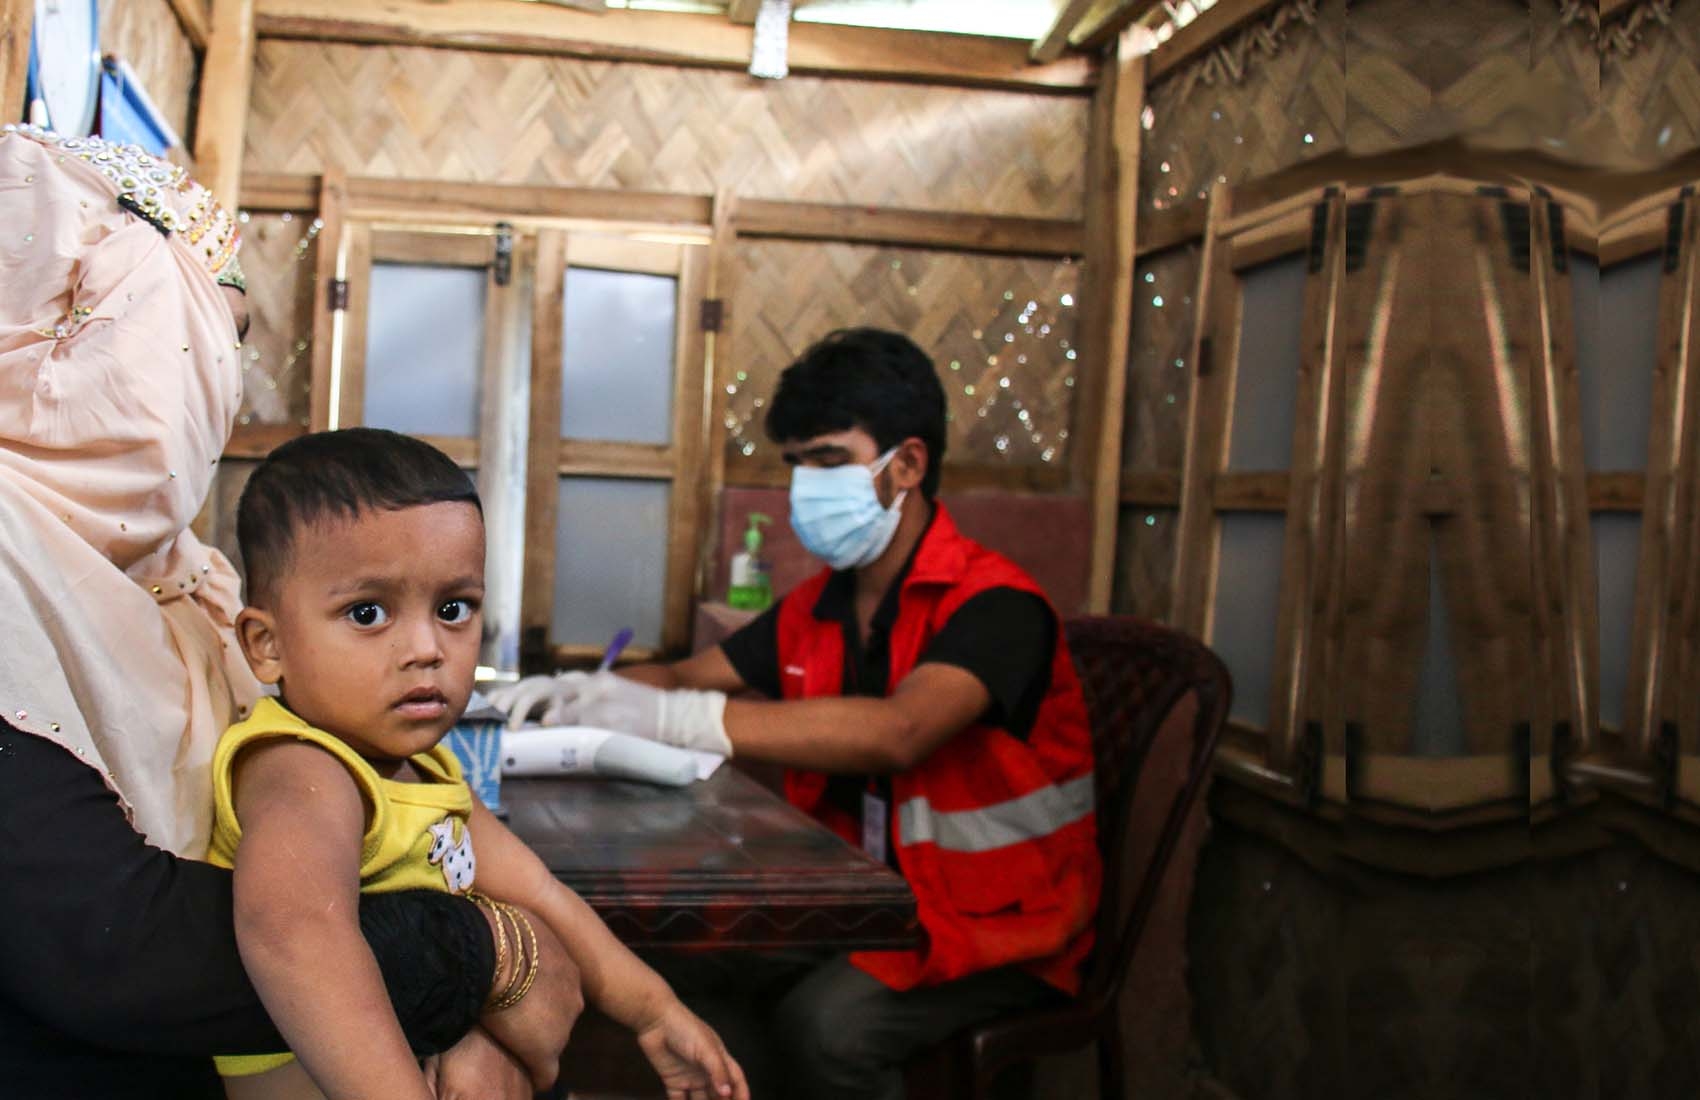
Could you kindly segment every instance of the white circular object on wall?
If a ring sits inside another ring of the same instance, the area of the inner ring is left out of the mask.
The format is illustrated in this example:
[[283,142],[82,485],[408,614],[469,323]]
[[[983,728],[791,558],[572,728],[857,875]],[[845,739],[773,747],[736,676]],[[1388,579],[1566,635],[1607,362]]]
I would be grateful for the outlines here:
[[[36,0],[32,36],[32,57],[35,79],[30,121],[40,123],[65,136],[88,136],[95,123],[100,69],[98,0]],[[34,117],[45,109],[46,119]]]

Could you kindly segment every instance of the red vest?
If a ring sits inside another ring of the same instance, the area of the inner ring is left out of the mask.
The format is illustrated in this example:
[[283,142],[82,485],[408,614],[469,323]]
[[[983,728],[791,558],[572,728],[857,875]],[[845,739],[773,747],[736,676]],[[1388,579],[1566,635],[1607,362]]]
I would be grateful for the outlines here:
[[[1101,870],[1095,837],[1093,755],[1084,698],[1059,624],[1048,689],[1026,740],[989,725],[968,726],[915,768],[892,776],[889,843],[915,896],[926,943],[919,950],[855,953],[853,963],[895,990],[935,984],[1004,965],[1019,964],[1070,994],[1078,989],[1080,964],[1091,949]],[[890,641],[889,693],[911,672],[930,639],[966,600],[992,587],[1013,588],[1043,596],[1036,583],[1014,564],[961,535],[941,504],[904,578]],[[831,572],[824,571],[787,594],[778,613],[778,642],[784,699],[842,695],[843,636],[840,622],[819,620],[812,613]],[[859,847],[858,824],[824,799],[826,775],[792,769],[786,776],[787,798]]]

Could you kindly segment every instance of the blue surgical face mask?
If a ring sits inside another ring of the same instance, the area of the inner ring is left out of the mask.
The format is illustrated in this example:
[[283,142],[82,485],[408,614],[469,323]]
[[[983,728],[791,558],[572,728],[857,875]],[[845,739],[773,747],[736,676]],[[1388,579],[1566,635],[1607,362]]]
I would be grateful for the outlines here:
[[791,526],[806,549],[838,571],[865,567],[880,557],[891,543],[901,519],[901,508],[906,492],[900,492],[889,508],[880,504],[874,481],[896,452],[895,447],[879,457],[870,467],[857,464],[826,468],[799,466],[793,470],[790,491]]

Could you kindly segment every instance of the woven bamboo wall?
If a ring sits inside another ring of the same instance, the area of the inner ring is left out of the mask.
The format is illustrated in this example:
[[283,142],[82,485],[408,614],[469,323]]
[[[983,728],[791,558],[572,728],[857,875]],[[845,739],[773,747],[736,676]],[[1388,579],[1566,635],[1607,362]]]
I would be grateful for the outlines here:
[[135,70],[151,98],[185,143],[190,141],[190,113],[199,67],[198,59],[166,0],[106,0],[101,5],[100,39],[102,52],[124,58]]
[[1184,66],[1148,90],[1150,129],[1142,148],[1140,199],[1151,209],[1162,209],[1203,198],[1212,184],[1260,177],[1297,162],[1341,148],[1346,137],[1346,86],[1343,59],[1344,0],[1300,0],[1281,5],[1275,12],[1215,50]]
[[309,408],[310,347],[313,303],[312,292],[317,230],[313,216],[285,214],[249,215],[243,229],[242,261],[247,278],[251,324],[242,352],[244,390],[238,425],[307,425]]
[[718,364],[730,399],[725,422],[729,482],[748,480],[777,460],[760,424],[780,372],[813,342],[835,328],[859,325],[882,326],[906,333],[935,360],[949,400],[948,464],[1003,464],[1016,467],[1065,469],[1074,425],[1080,265],[1064,261],[785,241],[744,241],[737,250],[732,315],[732,362]]
[[[1435,18],[1433,6],[1412,0],[1375,0],[1353,5],[1343,24],[1346,79],[1346,146],[1352,153],[1371,154],[1464,135],[1483,147],[1521,149],[1547,144],[1541,139],[1563,135],[1569,110],[1585,99],[1560,83],[1561,72],[1534,69],[1532,47],[1536,25],[1558,21],[1558,6],[1547,0],[1465,0],[1447,5],[1445,18]],[[1563,35],[1564,43],[1587,42],[1582,23],[1575,23],[1577,34]]]
[[1188,244],[1146,257],[1136,265],[1132,325],[1134,336],[1129,353],[1122,463],[1124,469],[1179,469],[1184,459],[1187,410],[1191,375],[1187,359],[1194,333],[1196,311],[1193,298],[1199,275],[1200,247]]
[[1656,163],[1700,148],[1700,3],[1690,0],[1654,4],[1644,1],[1626,19],[1610,26],[1600,72],[1600,108],[1590,120],[1589,135],[1599,142],[1619,142],[1623,161],[1633,165]]
[[1084,98],[795,76],[776,82],[760,82],[741,73],[439,49],[320,44],[268,40],[258,46],[245,164],[249,170],[313,172],[335,163],[352,175],[571,185],[708,194],[723,186],[752,197],[1065,217],[1081,215],[1088,101]]
[[1112,610],[1118,614],[1132,614],[1159,621],[1165,620],[1171,609],[1173,572],[1175,567],[1178,512],[1174,509],[1123,507],[1119,513],[1117,539],[1117,557],[1112,596]]
[[1663,5],[1657,18],[1619,20],[1601,37],[1580,5],[1548,0],[1453,0],[1440,19],[1426,0],[1323,0],[1289,0],[1165,78],[1148,93],[1152,114],[1141,172],[1141,199],[1157,210],[1199,198],[1213,182],[1254,179],[1338,149],[1365,156],[1461,136],[1484,148],[1529,149],[1597,165],[1643,167],[1700,145],[1700,6],[1688,0]]

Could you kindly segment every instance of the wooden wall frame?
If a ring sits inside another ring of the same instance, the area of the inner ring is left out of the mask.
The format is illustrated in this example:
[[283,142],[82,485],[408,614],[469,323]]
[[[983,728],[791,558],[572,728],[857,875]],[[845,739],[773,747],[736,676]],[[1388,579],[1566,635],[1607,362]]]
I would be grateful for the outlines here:
[[[1566,624],[1568,656],[1580,698],[1560,701],[1557,719],[1567,725],[1543,757],[1538,745],[1531,756],[1530,801],[1538,805],[1548,792],[1556,799],[1580,799],[1595,785],[1610,786],[1640,797],[1662,798],[1674,782],[1667,765],[1674,762],[1674,743],[1665,748],[1657,735],[1644,738],[1645,720],[1636,721],[1634,705],[1627,705],[1623,728],[1608,727],[1604,721],[1600,619],[1591,540],[1579,547],[1578,526],[1588,538],[1594,517],[1608,512],[1642,517],[1652,482],[1644,469],[1566,470],[1582,463],[1579,455],[1557,453],[1548,447],[1561,501],[1578,501],[1553,526],[1568,547],[1571,595],[1560,614],[1573,612],[1585,621]],[[1563,251],[1593,258],[1602,276],[1614,266],[1662,253],[1668,240],[1672,205],[1680,209],[1681,189],[1669,188],[1621,204],[1602,217],[1592,203],[1572,195],[1538,189],[1538,198],[1563,210],[1561,223],[1550,214],[1532,220],[1537,231],[1544,227],[1549,238],[1532,242],[1532,254],[1548,261],[1554,228],[1564,228]],[[1542,272],[1549,289],[1541,295],[1542,322],[1551,328],[1555,348],[1550,376],[1561,445],[1580,451],[1581,401],[1566,392],[1570,384],[1564,364],[1567,353],[1574,362],[1574,350],[1562,347],[1570,328],[1567,277],[1550,278]],[[1638,699],[1647,689],[1645,660],[1655,647],[1636,627],[1628,666],[1628,696]],[[1656,586],[1637,576],[1635,615],[1640,617]],[[1636,569],[1648,553],[1649,534],[1644,530]],[[1584,552],[1590,563],[1584,584],[1578,581]],[[1668,417],[1669,410],[1657,407],[1655,393],[1654,421]]]
[[311,338],[310,401],[309,429],[313,431],[328,430],[336,425],[332,384],[339,387],[340,351],[347,301],[336,289],[346,270],[347,256],[344,232],[348,187],[346,174],[331,168],[318,181],[316,201],[308,208],[317,210],[322,225],[317,242],[312,293],[314,304]]
[[0,116],[9,122],[24,118],[28,62],[30,53],[34,10],[33,0],[0,0]]
[[[1535,604],[1550,678],[1551,725],[1535,724],[1528,784],[1531,803],[1540,804],[1555,795],[1551,759],[1555,749],[1586,754],[1598,743],[1599,622],[1590,520],[1591,511],[1581,436],[1582,412],[1565,224],[1557,199],[1538,188],[1531,196],[1530,251],[1535,300],[1530,343],[1535,352],[1530,374],[1531,452],[1531,526],[1536,577]],[[1553,745],[1561,729],[1567,732],[1566,746]]]
[[209,36],[204,39],[206,50],[202,68],[195,131],[196,175],[221,204],[234,211],[239,199],[256,38],[254,0],[212,0]]
[[565,296],[566,234],[560,229],[545,229],[538,231],[532,310],[532,366],[528,433],[526,530],[522,605],[521,662],[526,671],[540,671],[536,666],[553,662],[549,652],[549,627],[552,619],[557,522],[557,495],[561,370],[564,345],[560,309]]
[[[1228,266],[1236,268],[1245,254],[1272,258],[1274,244],[1302,250],[1311,246],[1311,276],[1306,279],[1290,481],[1284,507],[1286,516],[1269,729],[1271,765],[1305,783],[1301,756],[1316,749],[1301,746],[1307,721],[1321,720],[1326,751],[1344,756],[1347,748],[1338,714],[1331,713],[1340,703],[1326,687],[1338,683],[1337,670],[1329,666],[1338,658],[1345,568],[1342,468],[1345,369],[1342,363],[1340,299],[1346,256],[1346,202],[1338,188],[1328,188],[1307,212],[1277,213],[1229,240]],[[1314,247],[1319,229],[1321,249]]]
[[[1179,515],[1171,620],[1182,629],[1210,640],[1222,514],[1240,511],[1279,513],[1286,517],[1267,729],[1243,732],[1264,748],[1251,756],[1231,750],[1225,759],[1244,761],[1250,773],[1285,796],[1305,800],[1314,795],[1317,746],[1302,744],[1307,732],[1303,706],[1319,663],[1327,596],[1337,588],[1329,571],[1337,569],[1338,477],[1339,372],[1336,368],[1335,304],[1345,253],[1344,201],[1340,187],[1309,191],[1248,210],[1237,209],[1234,188],[1219,183],[1211,192],[1196,300],[1199,304],[1188,362],[1193,365],[1185,459],[1179,479]],[[1241,273],[1247,266],[1309,251],[1294,409],[1292,459],[1287,470],[1231,470],[1226,466],[1240,354]],[[1167,503],[1174,475],[1156,470],[1122,489],[1143,502]]]
[[[1700,695],[1683,679],[1697,672],[1694,643],[1700,605],[1693,576],[1694,555],[1700,548],[1700,511],[1693,496],[1700,477],[1700,396],[1693,391],[1700,378],[1700,346],[1693,331],[1700,305],[1700,206],[1692,193],[1685,193],[1667,207],[1665,273],[1660,296],[1658,359],[1655,370],[1642,528],[1625,739],[1641,759],[1669,758],[1673,752],[1695,755],[1700,734]],[[1691,767],[1678,776],[1684,798],[1700,802],[1700,779]]]
[[1109,613],[1113,593],[1120,508],[1119,499],[1139,201],[1136,196],[1142,133],[1139,120],[1144,103],[1144,57],[1136,53],[1132,38],[1125,36],[1109,51],[1109,72],[1094,104],[1091,213],[1095,246],[1087,265],[1095,280],[1087,320],[1099,367],[1079,407],[1098,410],[1085,426],[1082,462],[1090,492],[1091,516],[1087,611],[1097,614]]
[[[1226,511],[1288,512],[1294,492],[1304,493],[1305,479],[1292,480],[1289,471],[1229,471],[1226,466],[1233,390],[1239,355],[1239,272],[1250,265],[1305,251],[1315,236],[1314,218],[1323,217],[1328,248],[1343,248],[1343,226],[1329,210],[1339,202],[1340,188],[1317,189],[1235,214],[1235,188],[1220,183],[1212,190],[1196,299],[1198,305],[1189,357],[1193,372],[1187,415],[1187,445],[1176,498],[1173,472],[1149,471],[1125,480],[1120,497],[1158,506],[1179,502],[1180,513],[1172,622],[1203,637],[1208,631],[1215,565],[1214,536],[1216,513]],[[1307,325],[1301,369],[1316,370],[1317,358],[1330,352],[1328,333],[1331,299],[1309,295],[1319,281],[1307,278]],[[1295,457],[1303,454],[1316,429],[1295,421]],[[1301,377],[1301,406],[1309,408],[1305,395],[1315,378]]]

